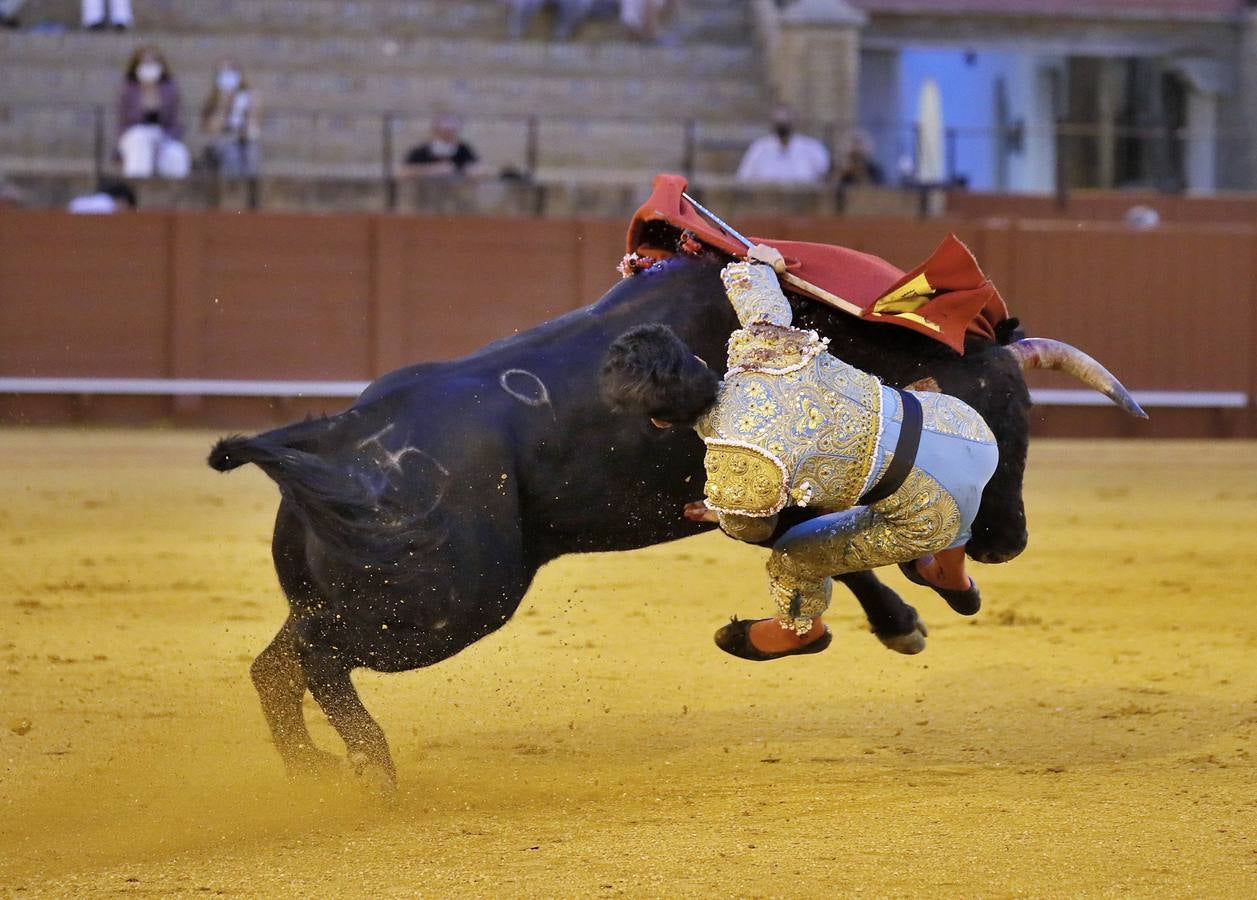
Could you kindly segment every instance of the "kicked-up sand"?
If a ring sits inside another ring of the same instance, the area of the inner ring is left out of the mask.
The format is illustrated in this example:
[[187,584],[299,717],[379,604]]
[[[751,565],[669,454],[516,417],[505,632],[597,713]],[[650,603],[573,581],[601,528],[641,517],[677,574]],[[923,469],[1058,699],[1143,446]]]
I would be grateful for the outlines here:
[[[733,659],[715,649],[710,635],[731,614],[767,614],[762,552],[714,534],[639,552],[567,558],[544,568],[513,622],[458,656],[430,669],[397,675],[359,674],[355,680],[392,741],[402,784],[394,806],[367,800],[353,780],[288,782],[270,745],[247,666],[280,624],[285,610],[268,558],[276,489],[253,468],[222,477],[203,466],[210,433],[139,431],[0,430],[0,895],[469,896],[1257,896],[1257,443],[1040,441],[1033,447],[1027,490],[1032,544],[1018,561],[976,569],[986,607],[970,621],[894,573],[885,575],[930,625],[929,648],[916,658],[889,653],[868,633],[854,601],[839,588],[830,620],[838,638],[825,654],[760,665]],[[329,749],[344,750],[309,702],[316,737]]]

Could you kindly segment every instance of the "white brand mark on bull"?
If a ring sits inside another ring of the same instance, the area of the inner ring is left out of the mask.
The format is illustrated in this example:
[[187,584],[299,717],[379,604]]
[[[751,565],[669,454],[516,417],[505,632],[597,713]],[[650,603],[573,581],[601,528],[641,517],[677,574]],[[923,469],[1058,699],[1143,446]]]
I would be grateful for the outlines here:
[[[370,445],[374,444],[378,451],[380,468],[402,474],[403,470],[402,460],[408,455],[414,454],[430,461],[436,468],[444,479],[449,479],[450,471],[433,455],[419,448],[407,446],[391,452],[380,439],[393,429],[395,423],[391,423],[378,432],[364,439],[357,444],[358,450],[365,450]],[[441,502],[445,489],[445,484],[441,481],[429,508],[422,513],[425,515],[434,511]]]
[[[526,405],[531,407],[552,406],[551,399],[546,386],[538,376],[526,370],[514,368],[503,371],[499,378],[499,385],[505,392]],[[536,394],[530,396],[512,387],[509,383],[512,378],[518,376],[532,381],[531,387]]]

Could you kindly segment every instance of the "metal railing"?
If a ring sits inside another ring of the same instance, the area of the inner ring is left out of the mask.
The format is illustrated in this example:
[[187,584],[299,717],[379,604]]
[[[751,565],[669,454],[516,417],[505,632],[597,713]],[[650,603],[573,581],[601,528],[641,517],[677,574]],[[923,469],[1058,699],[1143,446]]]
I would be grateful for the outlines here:
[[[1186,129],[1117,127],[1061,121],[1047,128],[1027,128],[1019,124],[1003,128],[950,126],[943,130],[944,178],[929,187],[972,185],[974,158],[994,167],[994,177],[978,179],[980,186],[1006,191],[1006,161],[1025,157],[1028,148],[1037,143],[1041,157],[1053,160],[1049,186],[1063,201],[1071,188],[1138,186],[1170,193],[1190,187],[1190,166],[1200,164],[1211,174],[1219,156],[1246,156],[1250,135],[1230,129],[1197,134]],[[496,161],[514,170],[523,181],[535,180],[552,148],[547,146],[547,128],[578,135],[582,130],[651,128],[664,138],[641,158],[639,169],[679,171],[692,180],[699,174],[732,176],[741,153],[759,131],[745,123],[708,121],[690,117],[677,122],[603,118],[518,115],[467,118],[468,139],[475,145],[477,129],[507,135],[515,150]],[[333,177],[351,170],[353,177],[381,181],[389,210],[398,207],[403,139],[419,139],[431,117],[430,111],[343,112],[268,107],[263,114],[263,149],[267,131],[293,131],[293,123],[305,123],[300,147],[317,149],[333,132],[353,143],[350,163],[314,159],[303,171],[313,177]],[[833,151],[838,170],[850,136],[858,131],[868,135],[888,184],[915,187],[923,136],[915,123],[894,122],[865,124],[830,122],[802,123],[799,130],[816,136]],[[90,141],[84,139],[83,155],[91,156],[91,169],[97,180],[110,172],[113,154],[112,113],[103,103],[0,101],[0,122],[12,119],[15,114],[63,111],[77,115],[77,122],[66,126],[68,132],[90,117]],[[273,166],[268,174],[294,170],[291,165]]]

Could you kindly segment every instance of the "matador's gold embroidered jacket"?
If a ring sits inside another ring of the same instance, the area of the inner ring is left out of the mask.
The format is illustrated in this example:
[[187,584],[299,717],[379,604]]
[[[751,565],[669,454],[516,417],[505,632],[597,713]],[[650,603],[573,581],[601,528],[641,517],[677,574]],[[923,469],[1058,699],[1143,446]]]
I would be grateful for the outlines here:
[[828,513],[851,508],[872,481],[883,408],[883,388],[878,380],[825,352],[826,343],[816,333],[791,327],[792,313],[771,266],[741,262],[728,265],[722,272],[725,289],[743,327],[732,334],[728,344],[728,369],[715,405],[696,425],[706,444],[706,504],[719,515],[722,529],[741,540],[762,541],[773,532],[776,514],[790,503],[815,506]]

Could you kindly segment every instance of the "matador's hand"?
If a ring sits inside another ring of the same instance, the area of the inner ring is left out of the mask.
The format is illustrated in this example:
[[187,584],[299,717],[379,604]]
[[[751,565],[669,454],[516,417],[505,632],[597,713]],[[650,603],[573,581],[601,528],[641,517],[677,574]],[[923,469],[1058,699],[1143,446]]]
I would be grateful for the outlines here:
[[697,522],[701,522],[718,523],[719,519],[718,515],[707,507],[704,501],[699,500],[686,504],[683,508],[683,515],[686,520]]
[[786,272],[786,261],[780,252],[774,248],[765,244],[757,244],[747,250],[747,260],[766,264],[771,266],[779,275]]

